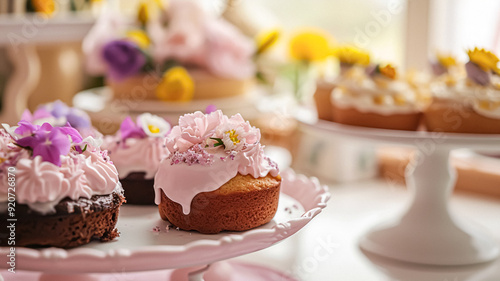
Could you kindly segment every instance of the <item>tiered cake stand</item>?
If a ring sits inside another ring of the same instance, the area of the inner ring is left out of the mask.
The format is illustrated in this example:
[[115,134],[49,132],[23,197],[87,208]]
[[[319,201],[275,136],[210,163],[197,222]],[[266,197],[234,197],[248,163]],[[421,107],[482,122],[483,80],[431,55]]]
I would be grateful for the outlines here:
[[456,174],[450,165],[449,158],[451,150],[458,148],[465,148],[496,151],[500,151],[500,135],[482,135],[443,133],[418,131],[414,132],[376,129],[349,126],[321,120],[313,125],[304,124],[321,131],[352,137],[363,141],[400,144],[415,146],[418,152],[406,171],[406,182],[412,194],[407,210],[401,215],[394,219],[376,226],[362,237],[360,241],[360,247],[369,252],[397,260],[414,263],[436,265],[463,265],[480,263],[494,260],[499,254],[499,245],[478,226],[453,215],[449,208],[449,198],[455,184]]
[[[326,186],[321,186],[317,179],[295,174],[292,170],[282,171],[281,194],[277,213],[271,222],[260,227],[243,232],[225,232],[213,235],[205,235],[195,232],[178,230],[159,218],[157,207],[122,206],[117,227],[122,234],[116,241],[105,243],[93,242],[87,245],[68,250],[57,248],[34,249],[21,247],[16,248],[16,270],[44,272],[38,280],[75,280],[68,274],[113,273],[120,273],[169,269],[179,269],[172,272],[171,280],[179,280],[179,274],[188,281],[210,280],[254,280],[240,275],[257,271],[265,273],[266,269],[257,267],[253,269],[236,263],[217,266],[217,262],[266,248],[292,235],[302,228],[324,208],[330,196]],[[5,268],[7,264],[6,256],[9,249],[3,246],[0,250],[0,267]],[[7,276],[7,280],[16,280],[14,274]],[[294,280],[284,276],[280,280]],[[88,279],[80,280],[97,280],[88,275]],[[273,273],[269,271],[265,276]]]

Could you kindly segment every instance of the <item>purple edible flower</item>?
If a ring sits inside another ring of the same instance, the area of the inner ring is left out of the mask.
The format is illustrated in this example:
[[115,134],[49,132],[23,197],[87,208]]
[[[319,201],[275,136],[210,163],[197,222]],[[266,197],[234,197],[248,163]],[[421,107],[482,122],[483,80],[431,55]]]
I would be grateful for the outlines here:
[[490,77],[488,73],[472,62],[469,61],[469,62],[465,64],[465,66],[468,78],[472,80],[474,82],[480,85],[485,86],[489,84],[490,82]]
[[63,127],[59,127],[60,131],[69,136],[70,136],[73,143],[81,143],[83,139],[81,135],[75,128],[71,127],[71,125],[69,122]]
[[27,109],[22,113],[21,118],[22,121],[27,121],[32,123],[38,119],[49,118],[53,117],[50,112],[43,108],[38,108],[32,115],[28,109]]
[[57,100],[52,103],[43,106],[39,109],[43,109],[49,112],[53,116],[57,118],[66,117],[66,121],[70,123],[72,127],[80,129],[85,128],[91,128],[91,122],[89,116],[84,112],[76,108],[68,107],[63,101]]
[[30,122],[26,120],[23,120],[17,123],[19,127],[15,129],[14,133],[15,133],[21,136],[27,136],[31,135],[41,127],[39,125],[35,125]]
[[217,107],[215,105],[211,104],[207,106],[205,110],[205,114],[209,114],[213,112],[217,111]]
[[378,69],[379,66],[376,64],[370,64],[372,65],[368,65],[365,69],[365,74],[368,76],[372,77],[377,73]]
[[138,125],[132,121],[131,117],[127,117],[122,123],[120,127],[120,131],[121,137],[124,141],[128,138],[143,138],[147,137],[146,133],[143,131],[142,127]]
[[432,71],[435,76],[439,76],[448,72],[447,68],[443,66],[443,65],[438,62],[432,62],[431,65]]
[[102,55],[104,60],[108,66],[109,70],[109,74],[112,79],[119,80],[135,75],[143,68],[146,63],[146,59],[144,55],[134,43],[127,40],[116,40],[110,42],[104,46]]
[[62,128],[53,127],[48,123],[44,123],[38,130],[34,132],[33,136],[29,136],[18,140],[17,144],[23,147],[32,149],[33,153],[33,157],[41,156],[43,161],[51,162],[55,165],[60,166],[61,164],[60,156],[68,154],[71,147],[71,142],[66,133],[64,133]]
[[52,109],[50,112],[52,115],[53,116],[57,118],[62,117],[66,117],[69,113],[70,109],[66,104],[59,100],[57,100],[50,105],[52,105]]

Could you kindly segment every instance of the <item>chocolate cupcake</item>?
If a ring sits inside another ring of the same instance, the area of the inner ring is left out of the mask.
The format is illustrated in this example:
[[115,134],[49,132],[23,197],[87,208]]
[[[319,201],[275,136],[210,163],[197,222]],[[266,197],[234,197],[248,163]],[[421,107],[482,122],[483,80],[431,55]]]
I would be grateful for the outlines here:
[[[48,246],[70,248],[88,243],[92,240],[109,241],[120,235],[115,228],[118,217],[120,205],[124,202],[123,191],[119,182],[116,169],[107,156],[107,152],[100,149],[98,140],[91,137],[83,139],[76,129],[68,126],[54,127],[48,123],[44,123],[40,126],[23,120],[14,128],[4,124],[5,129],[0,129],[0,203],[3,207],[0,211],[0,219],[4,221],[15,218],[15,246]],[[0,237],[0,246],[14,245],[8,237]]]
[[170,130],[170,124],[161,117],[149,113],[145,113],[138,116],[136,122],[133,122],[131,118],[127,117],[122,123],[118,132],[113,136],[106,136],[102,147],[107,149],[110,157],[117,169],[127,200],[127,204],[148,205],[154,205],[154,176],[162,159],[168,156],[168,151],[164,144],[164,137]]

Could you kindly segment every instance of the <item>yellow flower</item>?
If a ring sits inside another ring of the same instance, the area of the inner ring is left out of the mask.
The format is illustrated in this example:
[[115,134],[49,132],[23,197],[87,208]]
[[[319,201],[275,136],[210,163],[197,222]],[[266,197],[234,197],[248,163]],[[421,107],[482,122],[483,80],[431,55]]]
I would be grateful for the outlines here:
[[456,59],[453,56],[449,55],[445,56],[447,55],[439,54],[438,52],[437,57],[437,59],[439,64],[446,68],[450,68],[448,67],[453,66],[457,65]]
[[314,61],[322,61],[331,55],[331,50],[330,45],[332,38],[326,33],[320,30],[314,30],[312,29],[299,32],[290,40],[289,47],[290,54],[293,59],[309,62]]
[[337,48],[333,50],[334,55],[336,55],[341,63],[345,64],[354,65],[356,64],[365,66],[369,64],[370,60],[370,56],[369,53],[352,46],[342,46],[344,47]]
[[187,102],[192,100],[194,92],[194,83],[188,72],[182,67],[173,67],[166,71],[156,89],[156,94],[158,98],[164,101],[174,101]]
[[395,79],[396,75],[396,69],[390,64],[388,64],[382,67],[379,67],[379,71],[380,73],[388,78],[393,79]]
[[32,5],[36,12],[42,13],[47,15],[51,15],[54,13],[55,9],[55,4],[54,0],[32,0]]
[[261,54],[265,52],[275,45],[279,38],[282,32],[278,29],[272,29],[258,35],[256,38],[256,42],[257,46],[256,55]]
[[145,32],[139,29],[135,29],[137,30],[131,30],[126,33],[126,37],[130,40],[137,44],[141,49],[147,49],[149,46],[151,42],[150,39]]
[[137,19],[140,24],[144,26],[146,25],[149,20],[149,15],[148,4],[145,2],[141,2],[137,13]]
[[467,53],[469,57],[469,60],[479,66],[482,70],[487,71],[493,71],[498,72],[497,64],[499,61],[498,57],[489,51],[487,51],[484,49],[478,49],[477,47],[473,49],[475,50],[468,50]]

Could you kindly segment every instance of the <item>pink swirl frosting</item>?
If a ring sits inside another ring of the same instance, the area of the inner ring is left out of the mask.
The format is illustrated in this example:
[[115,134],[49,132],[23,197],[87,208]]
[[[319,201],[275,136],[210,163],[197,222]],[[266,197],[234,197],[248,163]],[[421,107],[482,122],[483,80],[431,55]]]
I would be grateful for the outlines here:
[[[67,198],[74,200],[81,198],[89,198],[94,195],[103,195],[112,193],[114,190],[121,191],[121,187],[116,169],[112,163],[107,159],[106,152],[98,149],[88,150],[81,154],[61,155],[61,167],[57,166],[49,162],[43,161],[41,156],[37,156],[31,159],[24,154],[22,158],[15,162],[10,162],[9,166],[16,166],[16,202],[22,204],[26,204],[32,209],[43,214],[49,214],[55,212],[54,206],[58,204],[62,199]],[[4,197],[8,190],[7,181],[0,182],[0,199]],[[6,166],[2,165],[2,172],[3,178],[5,178]]]
[[133,172],[145,172],[145,179],[152,179],[154,176],[162,159],[170,155],[163,142],[164,142],[162,138],[151,138],[153,137],[139,139],[137,138],[132,138],[126,139],[124,144],[118,136],[109,136],[104,139],[103,148],[107,149],[110,157],[118,172],[119,177],[122,179],[126,177]]
[[167,147],[172,154],[161,162],[155,177],[155,203],[160,204],[162,191],[173,201],[181,204],[184,214],[189,214],[192,200],[198,193],[214,191],[239,173],[243,175],[250,175],[256,178],[264,177],[269,174],[275,177],[280,173],[277,165],[264,154],[263,147],[260,143],[260,130],[250,126],[239,114],[229,118],[223,115],[220,110],[206,115],[200,112],[185,115],[180,118],[178,126],[174,127],[166,140]]

